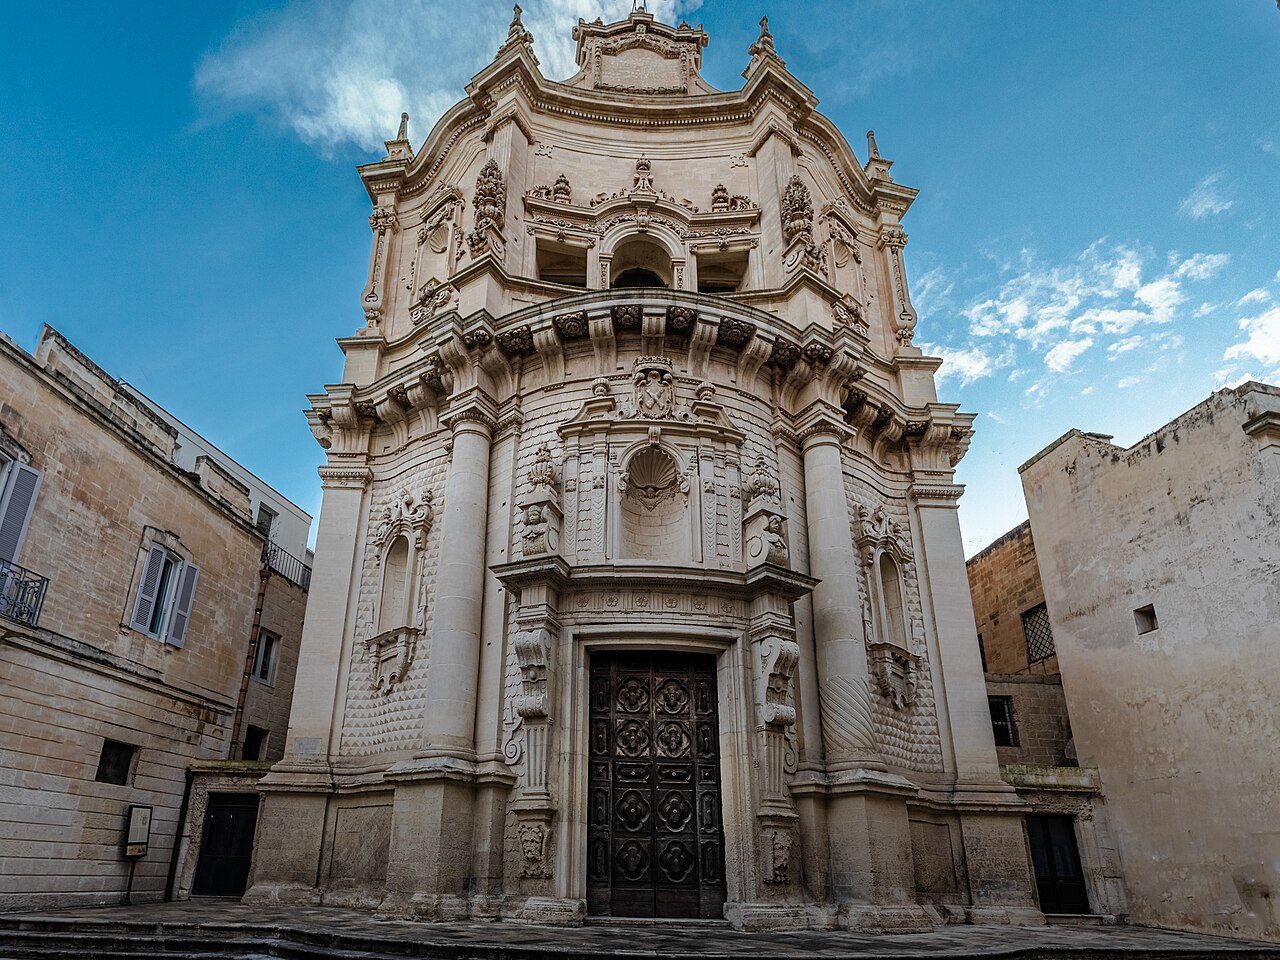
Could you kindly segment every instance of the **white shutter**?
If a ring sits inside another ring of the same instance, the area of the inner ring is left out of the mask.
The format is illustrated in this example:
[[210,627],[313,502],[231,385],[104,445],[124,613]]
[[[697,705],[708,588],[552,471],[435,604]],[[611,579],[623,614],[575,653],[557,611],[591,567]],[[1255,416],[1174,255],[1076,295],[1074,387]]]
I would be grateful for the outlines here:
[[150,634],[150,623],[157,603],[163,602],[163,598],[157,596],[168,552],[163,546],[154,545],[150,548],[143,570],[131,623],[133,629]]
[[11,464],[10,479],[0,499],[0,561],[16,562],[20,551],[42,477],[41,472],[16,461]]
[[199,576],[199,569],[195,564],[186,563],[180,571],[174,608],[170,619],[169,634],[165,642],[179,648],[184,645],[196,588]]

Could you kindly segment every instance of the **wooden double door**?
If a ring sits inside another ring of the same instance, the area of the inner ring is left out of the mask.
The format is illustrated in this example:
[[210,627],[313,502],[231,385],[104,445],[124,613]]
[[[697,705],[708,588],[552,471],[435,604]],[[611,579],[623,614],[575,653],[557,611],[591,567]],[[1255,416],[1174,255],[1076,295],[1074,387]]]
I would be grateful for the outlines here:
[[252,860],[259,803],[259,794],[210,793],[203,827],[201,845],[194,878],[192,895],[199,896],[239,897],[245,893]]
[[726,892],[725,883],[715,662],[712,656],[657,652],[594,653],[590,671],[588,852],[588,913],[601,916],[722,919]]

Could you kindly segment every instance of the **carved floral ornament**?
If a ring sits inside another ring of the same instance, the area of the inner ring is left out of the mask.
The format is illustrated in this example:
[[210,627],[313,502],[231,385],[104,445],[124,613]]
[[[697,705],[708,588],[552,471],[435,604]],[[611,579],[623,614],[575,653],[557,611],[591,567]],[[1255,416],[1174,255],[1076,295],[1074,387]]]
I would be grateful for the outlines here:
[[433,495],[429,489],[414,493],[406,490],[385,507],[378,519],[371,539],[380,550],[397,534],[412,534],[421,550],[422,542],[431,527],[434,513]]
[[473,200],[474,216],[474,229],[467,239],[473,255],[479,255],[493,246],[494,235],[501,236],[505,217],[506,199],[506,187],[503,175],[495,160],[491,158],[483,165],[477,179]]

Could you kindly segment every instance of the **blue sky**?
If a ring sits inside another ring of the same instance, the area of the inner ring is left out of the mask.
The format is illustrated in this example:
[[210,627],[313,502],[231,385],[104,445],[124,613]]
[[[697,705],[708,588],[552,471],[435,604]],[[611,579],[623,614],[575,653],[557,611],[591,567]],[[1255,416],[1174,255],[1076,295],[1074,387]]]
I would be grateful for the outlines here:
[[[965,545],[970,554],[1025,517],[1016,467],[1072,426],[1107,433],[1128,445],[1218,389],[1247,377],[1280,381],[1280,15],[1273,0],[1031,3],[1027,2],[665,3],[651,11],[703,23],[711,34],[703,74],[721,89],[737,87],[760,14],[768,13],[779,53],[864,156],[863,131],[872,127],[897,179],[923,191],[907,218],[907,265],[920,318],[916,342],[947,359],[939,394],[978,414],[976,438],[960,470]],[[0,17],[0,219],[0,328],[30,350],[43,322],[57,327],[105,368],[142,389],[311,512],[319,512],[319,452],[303,420],[304,395],[339,377],[341,356],[332,340],[362,325],[358,299],[368,259],[367,201],[353,167],[374,158],[406,108],[416,143],[501,43],[511,14],[508,3],[488,0],[459,4],[417,0],[289,0],[273,3],[8,4]],[[527,0],[525,20],[547,75],[560,79],[572,72],[571,28],[578,16],[624,15],[631,0]]]

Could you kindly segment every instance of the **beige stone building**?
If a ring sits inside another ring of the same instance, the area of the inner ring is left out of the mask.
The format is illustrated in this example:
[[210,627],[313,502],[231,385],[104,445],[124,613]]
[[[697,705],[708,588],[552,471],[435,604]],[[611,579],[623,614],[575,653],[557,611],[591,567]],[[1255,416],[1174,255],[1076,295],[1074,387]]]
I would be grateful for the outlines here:
[[967,567],[985,676],[992,728],[1003,777],[1028,805],[1023,817],[1036,881],[1038,904],[1046,915],[1091,915],[1111,920],[1125,916],[1126,910],[1119,857],[1100,787],[1099,770],[1079,764],[1057,659],[1053,626],[1045,602],[1030,523],[1026,521],[968,560]]
[[[250,510],[251,498],[273,515],[307,518],[305,514],[135,391],[110,376],[47,326],[32,356],[0,334],[0,907],[9,908],[120,902],[130,879],[124,829],[131,807],[150,810],[150,840],[135,865],[131,894],[136,902],[163,898],[178,860],[175,847],[192,762],[249,758],[265,761],[281,756],[305,600],[305,567],[281,548],[266,549],[269,533]],[[200,442],[202,452],[184,468],[176,448],[181,437]],[[251,843],[250,812],[238,818]],[[189,829],[198,847],[204,821]],[[240,849],[243,875],[251,851]]]
[[310,426],[327,453],[316,561],[286,755],[267,777],[250,900],[367,905],[392,916],[506,918],[569,924],[590,916],[727,918],[738,927],[909,928],[942,921],[1038,922],[1018,795],[999,775],[957,521],[954,467],[967,448],[973,416],[935,397],[937,361],[915,348],[901,221],[917,191],[894,182],[871,134],[861,160],[784,64],[763,21],[739,90],[715,91],[699,75],[705,32],[636,12],[621,22],[577,24],[579,73],[562,83],[544,78],[518,14],[506,43],[416,150],[403,123],[384,160],[360,168],[374,210],[363,328],[344,340],[343,380],[311,398]]
[[1280,610],[1280,388],[1257,383],[1222,390],[1130,448],[1117,447],[1107,436],[1071,431],[1020,468],[1078,763],[1098,771],[1123,868],[1129,915],[1138,923],[1280,940],[1280,833],[1278,826],[1280,675],[1276,644]]

